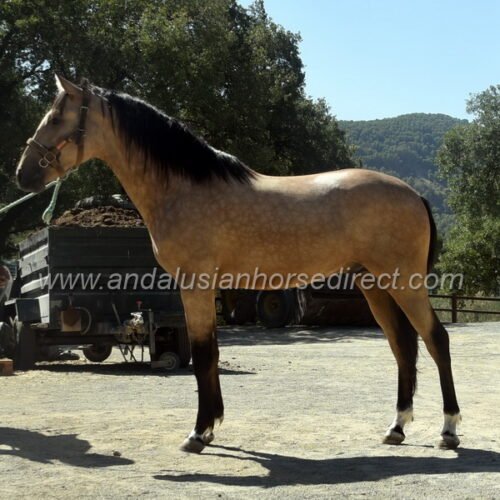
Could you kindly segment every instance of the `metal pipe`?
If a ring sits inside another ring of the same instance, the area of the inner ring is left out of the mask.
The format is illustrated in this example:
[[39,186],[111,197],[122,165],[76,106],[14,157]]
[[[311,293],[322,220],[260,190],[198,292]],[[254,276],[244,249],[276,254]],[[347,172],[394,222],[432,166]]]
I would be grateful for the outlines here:
[[[7,212],[11,209],[18,205],[23,203],[23,202],[27,201],[35,196],[40,193],[33,192],[28,194],[9,204],[1,208],[0,209],[0,214],[6,213]],[[43,192],[48,189],[56,185],[58,181],[56,180],[57,181],[53,181],[45,186],[45,190],[41,192]]]

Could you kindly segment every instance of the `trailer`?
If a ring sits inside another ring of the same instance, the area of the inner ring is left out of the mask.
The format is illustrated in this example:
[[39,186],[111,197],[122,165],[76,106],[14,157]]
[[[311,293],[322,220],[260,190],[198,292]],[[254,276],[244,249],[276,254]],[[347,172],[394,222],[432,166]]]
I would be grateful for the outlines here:
[[271,290],[258,291],[233,289],[229,290],[221,290],[218,299],[218,311],[226,323],[239,325],[259,323],[267,328],[281,328],[288,325],[295,324],[314,326],[338,326],[342,325],[357,326],[376,326],[376,322],[364,296],[351,279],[349,274],[331,276],[327,283],[311,285],[303,289]]
[[0,350],[14,358],[15,369],[26,370],[33,368],[43,350],[55,346],[70,346],[83,349],[84,355],[93,362],[105,361],[116,345],[127,360],[142,360],[148,351],[152,367],[170,369],[188,366],[190,359],[190,350],[180,293],[171,277],[159,268],[153,254],[150,238],[145,227],[65,227],[51,226],[37,232],[21,242],[19,260],[15,270],[9,298],[4,302],[0,327]]

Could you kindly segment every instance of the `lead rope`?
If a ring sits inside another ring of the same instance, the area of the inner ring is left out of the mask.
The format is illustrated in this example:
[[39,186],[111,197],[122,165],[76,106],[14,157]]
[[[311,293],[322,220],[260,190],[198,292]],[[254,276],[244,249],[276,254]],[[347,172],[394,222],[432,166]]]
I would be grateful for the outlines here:
[[[52,219],[54,211],[56,206],[58,194],[64,178],[58,178],[57,180],[50,183],[46,185],[45,190],[55,186],[50,203],[42,215],[42,219],[45,223],[45,224],[49,225]],[[7,212],[11,209],[29,200],[35,196],[40,193],[30,193],[1,208],[0,209],[0,215]]]
[[[0,209],[0,215],[7,212],[11,209],[18,205],[19,205],[24,202],[27,201],[35,196],[40,193],[30,193],[9,204],[1,208]],[[57,181],[52,181],[52,182],[46,185],[44,189],[48,189],[54,186],[59,182]]]
[[47,225],[50,225],[56,205],[59,191],[61,186],[64,179],[60,177],[55,182],[55,187],[52,196],[51,200],[45,211],[43,212],[42,217],[43,222]]

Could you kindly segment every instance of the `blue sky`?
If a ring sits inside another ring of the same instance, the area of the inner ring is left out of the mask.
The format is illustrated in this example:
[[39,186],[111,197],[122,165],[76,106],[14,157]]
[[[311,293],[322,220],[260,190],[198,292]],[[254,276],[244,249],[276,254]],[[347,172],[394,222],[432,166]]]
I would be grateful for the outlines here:
[[[491,85],[500,83],[500,0],[413,0],[265,0],[266,10],[274,21],[291,31],[300,33],[303,40],[300,46],[302,59],[305,65],[307,93],[316,98],[324,96],[338,119],[354,120],[382,118],[413,112],[443,113],[458,117],[471,118],[465,112],[465,102],[471,93],[477,93]],[[246,7],[252,2],[248,0],[239,0]]]

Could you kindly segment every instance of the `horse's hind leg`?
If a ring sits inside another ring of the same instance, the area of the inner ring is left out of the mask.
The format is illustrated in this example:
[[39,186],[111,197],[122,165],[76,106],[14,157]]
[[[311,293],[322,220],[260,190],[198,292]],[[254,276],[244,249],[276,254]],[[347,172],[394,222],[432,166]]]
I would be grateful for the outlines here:
[[180,447],[183,451],[200,453],[207,443],[208,445],[213,439],[213,429],[215,421],[223,421],[223,405],[218,370],[219,353],[216,332],[215,297],[213,291],[183,290],[181,293],[186,317],[189,339],[190,339],[193,365],[198,387],[198,411],[196,423],[193,430]]
[[444,424],[440,446],[446,448],[456,448],[460,442],[456,434],[456,426],[461,420],[459,408],[454,387],[449,346],[449,335],[437,317],[430,303],[426,289],[410,290],[406,288],[391,290],[391,293],[398,304],[403,310],[414,327],[423,339],[427,349],[437,365],[439,373],[443,399]]
[[375,319],[382,329],[389,342],[392,351],[396,359],[398,367],[398,381],[397,412],[393,422],[388,429],[384,438],[384,444],[401,444],[405,438],[404,426],[413,420],[413,397],[416,387],[417,374],[416,365],[418,351],[417,338],[417,333],[399,307],[387,292],[378,288],[364,289],[358,281],[360,287],[368,302]]

